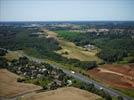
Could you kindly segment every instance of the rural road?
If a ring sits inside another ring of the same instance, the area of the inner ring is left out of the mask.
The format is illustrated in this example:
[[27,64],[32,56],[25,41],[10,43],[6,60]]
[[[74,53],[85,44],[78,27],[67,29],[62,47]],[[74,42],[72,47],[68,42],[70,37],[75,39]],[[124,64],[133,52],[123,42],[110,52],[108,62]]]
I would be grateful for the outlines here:
[[[94,86],[98,89],[103,88],[104,91],[107,92],[112,96],[122,96],[124,100],[134,100],[134,98],[128,96],[118,91],[105,86],[100,83],[85,76],[79,73],[74,72],[76,73],[71,73],[71,71],[64,69],[63,68],[53,64],[51,64],[53,67],[62,69],[64,73],[65,73],[69,76],[75,77],[74,78],[84,82],[86,83],[90,83],[94,84]],[[34,61],[40,63],[45,62],[44,59],[40,59],[29,56],[25,54],[22,55],[25,56],[28,58],[32,61]],[[9,100],[16,100],[12,98],[12,99]],[[21,96],[23,96],[22,94]],[[15,98],[17,98],[16,96]]]

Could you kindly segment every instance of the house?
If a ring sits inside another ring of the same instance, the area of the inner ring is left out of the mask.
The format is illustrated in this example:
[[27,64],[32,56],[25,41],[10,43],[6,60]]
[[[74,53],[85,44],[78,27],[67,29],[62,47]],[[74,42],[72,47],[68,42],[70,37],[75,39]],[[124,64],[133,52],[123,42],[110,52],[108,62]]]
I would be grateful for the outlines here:
[[83,47],[89,50],[93,50],[95,48],[94,45],[89,44],[87,45],[86,45]]
[[40,32],[37,32],[29,34],[29,36],[36,37],[38,37],[43,35],[45,34]]
[[42,71],[43,72],[47,70],[46,68],[43,68]]
[[41,78],[43,76],[41,74],[37,74],[37,78]]
[[54,83],[55,81],[58,86],[62,86],[62,81],[60,81],[56,79],[55,78]]
[[59,77],[59,75],[54,75],[53,77],[56,79],[60,78]]
[[54,80],[52,81],[54,82],[49,83],[47,86],[48,89],[51,90],[57,89],[57,88],[62,86],[62,82],[56,79]]
[[67,80],[67,84],[70,85],[72,85],[72,81],[71,80]]
[[53,75],[53,76],[58,74],[56,72],[52,70],[51,75]]

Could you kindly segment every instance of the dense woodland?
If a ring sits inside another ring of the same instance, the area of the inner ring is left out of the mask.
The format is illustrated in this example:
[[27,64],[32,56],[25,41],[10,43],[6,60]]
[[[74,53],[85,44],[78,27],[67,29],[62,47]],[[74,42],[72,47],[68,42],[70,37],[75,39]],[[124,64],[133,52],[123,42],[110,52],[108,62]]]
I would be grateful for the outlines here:
[[[134,61],[134,32],[132,31],[134,26],[133,23],[125,22],[128,24],[125,24],[119,23],[115,25],[110,22],[108,23],[97,23],[93,22],[89,24],[90,23],[83,23],[79,22],[77,23],[71,23],[73,24],[66,27],[57,27],[55,26],[59,24],[58,23],[54,23],[54,24],[50,23],[44,24],[43,28],[44,27],[57,32],[59,37],[61,37],[69,41],[73,42],[77,45],[82,46],[82,47],[88,44],[94,45],[95,46],[101,50],[96,54],[99,58],[103,59],[104,63],[111,63],[123,61],[121,62],[126,63],[133,63]],[[43,58],[55,61],[61,63],[65,64],[64,63],[72,65],[76,67],[80,67],[87,70],[89,69],[97,66],[95,61],[82,61],[75,59],[69,59],[60,55],[60,54],[55,53],[54,51],[61,49],[58,42],[53,38],[47,38],[44,36],[39,36],[38,34],[34,34],[32,33],[42,32],[39,27],[23,27],[30,24],[26,23],[4,23],[4,24],[0,26],[0,47],[3,48],[11,50],[22,50],[26,53],[39,58]],[[74,25],[78,25],[80,29],[75,29],[76,30],[85,30],[91,28],[96,28],[97,30],[100,28],[108,28],[110,32],[85,32],[85,33],[69,31],[73,30],[72,26]],[[124,29],[124,31],[117,31],[113,30],[116,28],[120,29]],[[39,24],[43,26],[43,23]]]
[[60,31],[56,31],[59,35],[59,36],[64,38],[65,39],[73,42],[77,45],[82,46],[89,44],[95,45],[97,47],[101,49],[100,52],[98,52],[97,56],[104,60],[104,62],[108,63],[112,63],[114,62],[123,60],[124,57],[128,57],[128,62],[132,63],[133,61],[134,63],[134,41],[133,37],[134,33],[128,32],[128,31],[120,33],[108,32],[109,33],[102,32],[98,34],[97,32],[90,32],[90,33],[88,32],[84,33],[76,32],[72,32],[65,30],[58,30]]
[[30,35],[33,33],[35,33],[39,31],[39,29],[37,28],[26,28],[20,27],[6,26],[8,27],[4,26],[2,27],[1,25],[0,30],[0,47],[2,47],[6,49],[14,50],[28,48],[34,48],[40,50],[38,49],[42,49],[47,51],[51,50],[50,51],[59,49],[58,42],[51,38],[48,39],[44,37],[42,38],[38,38],[36,35],[35,37]]
[[1,26],[0,31],[0,36],[1,34],[0,41],[0,47],[3,48],[11,50],[23,50],[27,53],[33,56],[40,57],[38,58],[43,58],[55,61],[61,63],[71,64],[72,66],[76,67],[80,67],[87,70],[97,66],[95,61],[82,61],[75,59],[69,59],[60,55],[60,54],[55,53],[54,51],[59,49],[61,48],[58,43],[54,38],[46,38],[45,36],[41,37],[40,37],[36,34],[35,36],[31,35],[33,33],[40,32],[40,29],[38,28],[29,28],[17,27],[17,28],[12,26],[4,27]]

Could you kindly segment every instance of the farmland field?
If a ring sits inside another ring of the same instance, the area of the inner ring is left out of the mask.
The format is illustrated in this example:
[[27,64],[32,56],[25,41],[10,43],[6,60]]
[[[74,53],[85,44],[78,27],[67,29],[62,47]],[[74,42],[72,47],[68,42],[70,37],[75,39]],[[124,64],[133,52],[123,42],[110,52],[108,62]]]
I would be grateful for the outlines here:
[[4,69],[0,69],[0,97],[8,98],[11,97],[17,96],[17,95],[29,92],[36,90],[42,89],[40,88],[42,87],[38,86],[32,84],[20,83],[17,82],[17,78],[20,76],[17,76],[17,75],[13,73],[8,71],[9,70]]
[[104,65],[103,65],[99,67],[89,71],[88,70],[88,74],[91,76],[95,79],[97,79],[103,83],[105,83],[112,87],[122,91],[127,94],[132,96],[133,98],[134,96],[134,76],[133,78],[134,74],[134,64],[122,65],[114,65],[106,64]]
[[66,87],[64,88],[59,88],[59,89],[47,92],[44,92],[31,95],[27,95],[22,98],[22,100],[32,100],[30,99],[35,100],[95,100],[100,98],[102,98],[96,95],[83,90],[78,89],[73,87]]

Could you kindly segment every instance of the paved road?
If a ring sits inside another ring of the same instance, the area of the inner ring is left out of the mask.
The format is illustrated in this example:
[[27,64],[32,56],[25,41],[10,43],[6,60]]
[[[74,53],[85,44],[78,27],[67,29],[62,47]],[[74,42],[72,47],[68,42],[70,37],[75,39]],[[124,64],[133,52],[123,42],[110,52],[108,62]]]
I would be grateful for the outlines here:
[[[96,88],[98,89],[103,88],[104,91],[107,92],[112,96],[121,96],[125,99],[123,100],[134,100],[134,98],[132,98],[118,91],[105,86],[100,83],[85,76],[79,73],[73,73],[75,74],[71,73],[71,71],[64,69],[62,69],[64,72],[65,73],[68,75],[73,77],[86,83],[93,83]],[[43,61],[45,60],[36,58],[23,54],[23,56],[25,56],[31,60],[39,63],[45,62]],[[51,64],[52,66],[58,68],[63,68],[56,65]]]
[[[107,92],[112,96],[121,96],[125,99],[123,100],[134,100],[134,98],[132,98],[118,91],[105,86],[104,85],[100,83],[85,76],[79,73],[75,73],[77,72],[73,73],[75,74],[71,73],[71,71],[64,69],[63,69],[64,68],[53,64],[49,64],[52,65],[54,67],[58,68],[62,68],[63,71],[65,73],[68,75],[73,77],[77,79],[86,83],[93,83],[96,88],[98,89],[103,88],[104,91]],[[40,59],[32,57],[26,55],[24,55],[30,59],[30,60],[35,61],[39,63],[44,62],[44,60],[42,59]]]
[[123,100],[134,100],[134,98],[128,97],[130,96],[124,95],[124,94],[119,92],[119,91],[109,88],[105,86],[100,83],[88,78],[88,77],[82,75],[78,73],[76,73],[72,74],[70,71],[64,70],[65,73],[73,77],[86,83],[90,83],[94,84],[94,86],[98,89],[103,88],[104,91],[107,92],[112,96],[121,96],[125,99]]
[[[98,89],[103,88],[104,91],[107,92],[112,96],[117,96],[115,97],[120,96],[121,96],[125,99],[123,100],[134,100],[134,98],[132,98],[118,91],[105,86],[100,83],[85,76],[79,73],[75,73],[77,72],[73,73],[71,71],[64,69],[62,69],[64,73],[65,73],[70,76],[74,77],[74,78],[84,82],[86,83],[90,83],[91,85],[91,83],[95,85],[94,86]],[[59,67],[57,66],[56,66],[52,64],[52,66]]]

